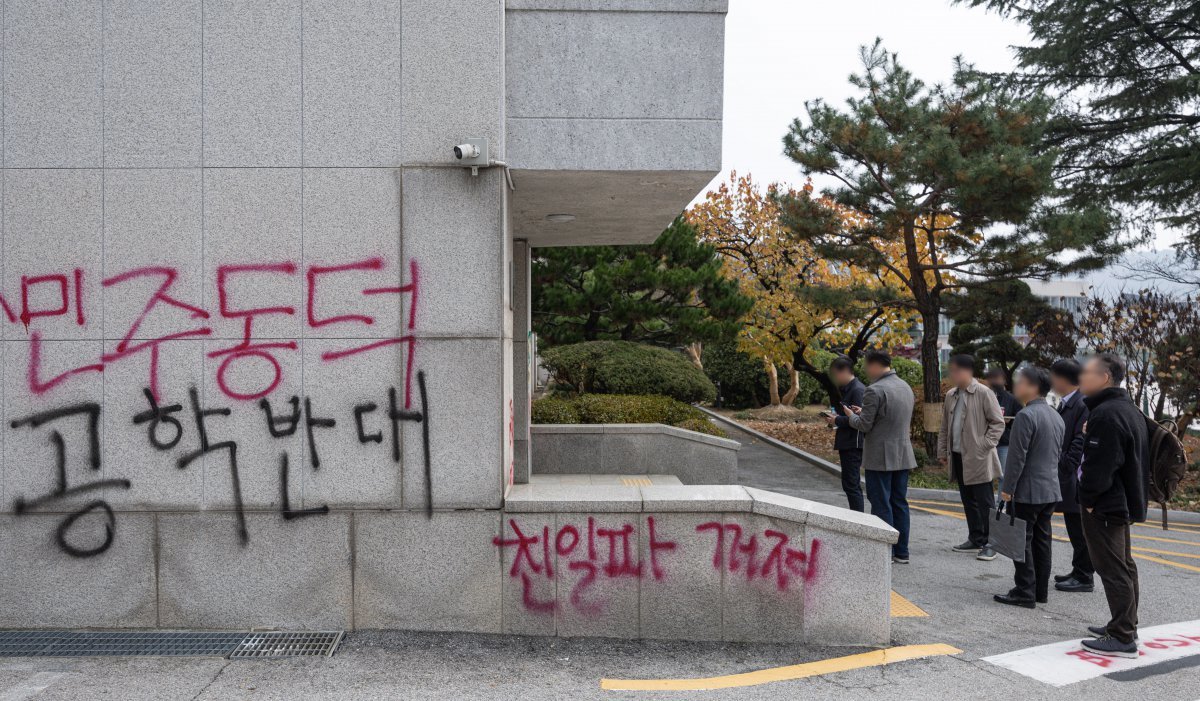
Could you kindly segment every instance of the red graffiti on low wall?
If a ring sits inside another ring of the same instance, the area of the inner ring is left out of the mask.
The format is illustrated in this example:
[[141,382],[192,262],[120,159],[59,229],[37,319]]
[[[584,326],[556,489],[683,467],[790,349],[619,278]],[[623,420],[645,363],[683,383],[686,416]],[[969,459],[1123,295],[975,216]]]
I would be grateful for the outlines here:
[[696,526],[697,532],[712,531],[716,536],[712,559],[714,568],[727,570],[732,573],[742,573],[748,581],[757,578],[774,579],[776,588],[782,592],[788,590],[796,577],[806,582],[813,581],[819,570],[820,539],[813,538],[809,552],[790,546],[790,536],[768,528],[761,534],[745,534],[741,525],[734,523],[722,523],[714,521]]
[[[511,564],[507,571],[508,577],[521,583],[522,605],[527,610],[538,613],[552,613],[560,609],[563,597],[538,597],[538,579],[561,583],[562,570],[576,573],[577,580],[564,598],[575,611],[592,615],[602,613],[604,602],[595,596],[595,584],[604,579],[623,579],[664,580],[668,578],[667,553],[686,556],[678,542],[661,537],[654,516],[646,516],[644,530],[646,562],[637,554],[636,525],[628,522],[616,528],[597,526],[596,517],[588,516],[585,525],[568,523],[555,530],[548,526],[527,532],[516,518],[506,519],[508,532],[493,539],[493,544],[502,550],[511,549]],[[778,592],[787,592],[797,581],[812,582],[819,572],[821,542],[814,537],[808,552],[792,546],[788,535],[771,529],[747,536],[739,524],[723,524],[715,521],[697,526],[696,532],[715,532],[716,538],[710,558],[715,568],[743,574],[747,580],[759,579],[770,580]]]

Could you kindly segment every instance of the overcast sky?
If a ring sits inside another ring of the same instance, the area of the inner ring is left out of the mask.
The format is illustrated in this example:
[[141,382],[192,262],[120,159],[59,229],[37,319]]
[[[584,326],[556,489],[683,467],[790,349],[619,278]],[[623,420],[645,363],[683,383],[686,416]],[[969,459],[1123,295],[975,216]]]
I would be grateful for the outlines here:
[[950,79],[953,59],[960,55],[984,70],[1009,70],[1015,66],[1009,46],[1027,41],[1027,34],[1021,26],[984,11],[951,5],[950,0],[843,0],[829,3],[810,0],[730,0],[726,25],[723,165],[726,178],[730,170],[752,174],[757,182],[803,183],[803,178],[794,164],[782,155],[781,140],[793,118],[804,114],[804,101],[819,98],[840,106],[853,91],[846,78],[860,68],[859,47],[881,37],[887,50],[898,53],[901,63],[927,84]]
[[[1001,71],[1016,68],[1011,46],[1029,42],[1025,27],[986,11],[953,4],[948,0],[844,0],[829,2],[810,0],[730,0],[726,24],[724,94],[723,173],[713,181],[713,186],[728,178],[730,170],[752,174],[758,183],[780,182],[800,185],[805,180],[794,163],[782,155],[782,138],[794,117],[804,116],[804,101],[819,98],[840,107],[853,91],[846,78],[860,69],[859,48],[880,37],[889,51],[898,53],[900,62],[928,85],[949,80],[956,55],[984,70]],[[1172,233],[1163,233],[1157,242],[1161,248],[1178,240]]]

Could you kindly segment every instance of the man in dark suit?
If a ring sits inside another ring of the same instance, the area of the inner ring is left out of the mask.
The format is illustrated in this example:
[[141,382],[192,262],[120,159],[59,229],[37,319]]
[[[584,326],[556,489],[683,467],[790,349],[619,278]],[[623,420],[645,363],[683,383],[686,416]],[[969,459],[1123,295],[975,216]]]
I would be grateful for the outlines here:
[[[826,417],[827,424],[835,428],[834,448],[838,451],[841,470],[842,488],[846,495],[850,510],[864,512],[864,499],[861,484],[861,468],[863,457],[863,436],[861,432],[850,426],[848,418],[838,407],[831,407],[832,414]],[[841,396],[840,406],[862,406],[865,389],[865,385],[855,376],[853,363],[847,356],[838,356],[831,364],[829,373],[832,379],[839,388]]]
[[1050,370],[1053,390],[1061,399],[1058,410],[1065,424],[1062,449],[1058,467],[1058,472],[1062,498],[1057,510],[1062,513],[1073,552],[1072,569],[1068,574],[1055,576],[1055,589],[1065,592],[1094,592],[1094,568],[1091,561],[1083,531],[1081,508],[1078,499],[1078,472],[1083,455],[1084,439],[1084,427],[1088,418],[1089,412],[1078,386],[1081,367],[1075,360],[1062,359],[1053,363]]

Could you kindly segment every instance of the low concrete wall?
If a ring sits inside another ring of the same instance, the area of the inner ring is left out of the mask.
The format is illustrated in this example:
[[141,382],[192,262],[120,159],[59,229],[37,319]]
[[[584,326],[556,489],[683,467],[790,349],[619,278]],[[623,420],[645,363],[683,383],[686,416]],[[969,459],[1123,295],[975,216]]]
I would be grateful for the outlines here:
[[874,645],[887,643],[890,636],[890,547],[897,533],[875,517],[775,493],[732,485],[631,487],[599,485],[535,484],[516,486],[509,495],[499,546],[503,552],[503,626],[506,633],[547,635],[807,643],[825,645]]
[[[874,645],[889,640],[890,547],[897,533],[873,516],[741,486],[577,484],[556,483],[513,486],[503,510],[446,510],[432,513],[394,510],[338,511],[287,522],[278,512],[247,512],[246,521],[254,536],[244,547],[230,547],[237,519],[233,511],[121,514],[111,550],[88,560],[68,556],[46,535],[64,515],[37,514],[18,517],[39,528],[11,529],[16,516],[0,516],[0,528],[13,535],[0,540],[0,628],[172,628],[401,629],[547,635]],[[86,514],[76,526],[103,538],[104,514]]]
[[734,484],[737,479],[737,452],[740,448],[739,442],[661,424],[561,424],[531,426],[532,473],[541,474],[669,474],[677,476],[683,484]]

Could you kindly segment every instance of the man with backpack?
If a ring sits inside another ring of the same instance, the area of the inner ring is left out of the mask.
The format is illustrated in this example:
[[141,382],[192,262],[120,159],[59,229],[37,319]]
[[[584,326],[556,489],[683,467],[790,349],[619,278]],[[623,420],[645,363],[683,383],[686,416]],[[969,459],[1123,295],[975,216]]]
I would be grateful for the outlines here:
[[1122,385],[1127,367],[1119,357],[1109,354],[1098,354],[1087,361],[1080,376],[1080,387],[1089,411],[1084,440],[1084,455],[1079,474],[1079,501],[1084,510],[1083,530],[1092,562],[1103,583],[1111,617],[1107,625],[1088,628],[1097,637],[1081,641],[1083,649],[1097,654],[1136,659],[1138,655],[1137,634],[1139,594],[1138,571],[1131,552],[1130,524],[1146,520],[1149,450],[1147,421]]

